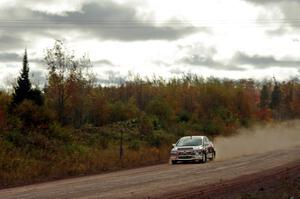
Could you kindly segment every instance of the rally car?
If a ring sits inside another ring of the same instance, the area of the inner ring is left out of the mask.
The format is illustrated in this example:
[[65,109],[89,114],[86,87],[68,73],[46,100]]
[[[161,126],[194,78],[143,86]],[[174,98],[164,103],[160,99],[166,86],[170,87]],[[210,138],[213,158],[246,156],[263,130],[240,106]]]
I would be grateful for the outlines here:
[[170,158],[172,164],[175,164],[179,162],[189,161],[198,162],[202,162],[204,163],[208,161],[206,160],[212,160],[215,158],[216,154],[213,144],[206,136],[186,136],[179,139],[176,144],[173,144],[173,147],[171,151]]

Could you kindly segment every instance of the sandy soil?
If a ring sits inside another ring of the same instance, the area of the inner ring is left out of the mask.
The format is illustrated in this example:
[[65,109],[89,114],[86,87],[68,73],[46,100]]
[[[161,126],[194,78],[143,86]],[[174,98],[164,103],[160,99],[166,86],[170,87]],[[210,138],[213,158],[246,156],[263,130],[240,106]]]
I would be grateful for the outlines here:
[[225,190],[235,190],[234,187],[244,183],[245,187],[250,182],[256,182],[254,180],[268,178],[264,175],[274,177],[290,169],[299,168],[300,162],[300,147],[293,147],[288,149],[272,151],[265,153],[249,155],[236,158],[217,160],[203,164],[183,164],[175,165],[165,164],[98,175],[63,180],[0,190],[0,198],[7,198],[5,199],[18,198],[28,199],[35,198],[131,198],[180,198],[209,197],[213,195],[223,194],[228,195]]

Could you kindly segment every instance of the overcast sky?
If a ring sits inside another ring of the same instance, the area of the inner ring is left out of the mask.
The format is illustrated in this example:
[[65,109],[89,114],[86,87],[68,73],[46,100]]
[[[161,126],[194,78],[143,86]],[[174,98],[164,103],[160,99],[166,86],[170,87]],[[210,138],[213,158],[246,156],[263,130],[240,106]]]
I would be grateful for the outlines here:
[[210,76],[232,78],[254,78],[259,79],[275,76],[280,81],[300,75],[300,1],[296,0],[209,0],[205,1],[195,0],[134,0],[130,1],[122,0],[101,1],[85,0],[49,0],[45,1],[27,0],[0,0],[0,88],[10,83],[19,73],[22,63],[24,48],[28,49],[30,67],[35,79],[45,80],[46,67],[42,62],[46,49],[52,47],[56,39],[62,40],[69,49],[74,51],[77,56],[88,54],[93,63],[95,72],[99,81],[105,83],[122,81],[129,73],[151,77],[155,75],[167,78],[181,75],[185,73],[194,73],[206,77]]

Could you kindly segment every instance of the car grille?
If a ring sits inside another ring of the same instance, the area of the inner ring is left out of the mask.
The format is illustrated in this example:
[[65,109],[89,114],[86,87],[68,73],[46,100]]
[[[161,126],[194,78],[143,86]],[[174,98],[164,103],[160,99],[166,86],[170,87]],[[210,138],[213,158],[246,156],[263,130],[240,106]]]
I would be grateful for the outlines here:
[[189,151],[193,150],[193,148],[178,148],[179,151]]
[[191,159],[193,157],[189,156],[179,156],[179,159]]
[[177,154],[179,155],[186,156],[195,155],[195,152],[193,151],[181,151]]

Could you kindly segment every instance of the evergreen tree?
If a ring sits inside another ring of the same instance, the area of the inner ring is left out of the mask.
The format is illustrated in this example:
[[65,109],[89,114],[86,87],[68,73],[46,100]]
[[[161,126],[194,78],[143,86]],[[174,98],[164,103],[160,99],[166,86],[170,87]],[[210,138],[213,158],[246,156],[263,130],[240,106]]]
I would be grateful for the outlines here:
[[268,87],[265,83],[265,86],[264,84],[260,94],[260,104],[259,104],[261,109],[264,109],[268,107],[270,99],[268,98],[270,98],[269,93]]
[[41,91],[37,88],[34,88],[33,90],[32,88],[28,94],[28,98],[26,98],[32,101],[37,105],[42,106],[44,102],[43,96]]
[[282,98],[281,102],[282,106],[282,111],[281,109],[282,114],[284,117],[284,119],[289,119],[293,118],[292,104],[294,96],[294,83],[291,81],[283,85],[282,88]]
[[28,60],[27,51],[25,48],[25,51],[23,59],[23,65],[20,76],[18,77],[17,84],[14,88],[13,98],[12,103],[12,107],[14,107],[23,102],[23,100],[27,99],[32,101],[36,104],[38,105],[42,105],[43,104],[43,100],[41,91],[38,89],[37,88],[33,89],[31,87],[31,83],[29,77],[29,71]]
[[19,77],[17,81],[17,85],[14,87],[14,91],[12,105],[15,106],[19,104],[25,99],[27,99],[31,90],[31,84],[29,78],[29,70],[27,54],[27,50],[25,48],[25,51],[23,59],[23,65],[20,76]]
[[274,110],[279,110],[280,105],[281,101],[281,93],[280,86],[276,81],[275,79],[275,85],[272,93],[271,98],[270,108]]

